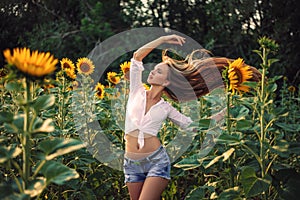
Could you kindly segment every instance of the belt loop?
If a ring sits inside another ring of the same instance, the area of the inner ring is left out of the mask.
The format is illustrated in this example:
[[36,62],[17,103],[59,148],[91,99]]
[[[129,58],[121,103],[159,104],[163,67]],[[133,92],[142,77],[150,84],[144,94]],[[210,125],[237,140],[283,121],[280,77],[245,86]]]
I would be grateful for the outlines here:
[[[151,161],[150,156],[148,157],[146,157],[146,159],[148,162]],[[152,157],[152,156],[151,155],[151,157]]]

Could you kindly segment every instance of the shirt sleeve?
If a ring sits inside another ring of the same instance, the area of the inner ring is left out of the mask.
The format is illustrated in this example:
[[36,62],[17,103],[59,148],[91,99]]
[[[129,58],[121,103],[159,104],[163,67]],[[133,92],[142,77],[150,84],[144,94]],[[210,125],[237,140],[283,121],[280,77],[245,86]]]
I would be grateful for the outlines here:
[[176,109],[172,106],[170,105],[168,117],[169,119],[181,128],[185,129],[193,122],[191,118],[186,116],[185,115],[181,113]]
[[131,59],[130,72],[130,88],[131,92],[132,92],[138,88],[142,86],[142,71],[144,70],[143,63],[141,61],[137,61],[133,58]]

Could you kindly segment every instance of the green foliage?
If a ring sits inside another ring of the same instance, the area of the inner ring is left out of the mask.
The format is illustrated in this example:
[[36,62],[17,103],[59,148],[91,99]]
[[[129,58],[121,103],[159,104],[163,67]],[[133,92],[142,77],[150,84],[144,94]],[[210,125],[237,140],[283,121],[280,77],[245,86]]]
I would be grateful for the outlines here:
[[[256,84],[249,84],[252,88],[250,93],[243,96],[233,96],[228,108],[230,122],[226,127],[225,131],[216,139],[217,143],[213,150],[208,152],[208,155],[202,157],[201,153],[205,154],[206,152],[191,151],[173,166],[175,167],[184,170],[184,177],[193,182],[194,188],[185,191],[186,199],[246,199],[250,198],[265,199],[285,199],[288,197],[293,199],[298,192],[294,189],[299,186],[299,182],[294,178],[289,175],[282,177],[284,171],[292,174],[297,178],[299,175],[299,165],[296,161],[299,157],[299,138],[298,134],[299,130],[299,110],[296,94],[293,90],[289,91],[286,85],[278,92],[282,95],[278,99],[274,94],[278,89],[276,82],[280,77],[269,77]],[[261,49],[256,51],[262,59],[262,76],[266,76],[267,72],[272,66],[274,58],[269,58],[269,54],[274,46],[275,42],[264,36],[261,40]],[[192,177],[202,176],[207,177],[204,183],[198,181],[194,178],[189,179],[188,172],[193,173]],[[295,110],[288,108],[291,104]]]
[[254,168],[246,166],[241,169],[241,175],[240,180],[242,184],[245,194],[247,198],[259,195],[265,192],[269,188],[271,181],[267,179],[263,179],[256,176],[256,173]]
[[[299,158],[300,154],[299,135],[300,128],[299,95],[299,29],[298,22],[299,14],[295,8],[299,7],[299,1],[295,0],[284,2],[276,0],[258,2],[247,0],[242,2],[232,1],[176,1],[152,0],[147,2],[127,0],[106,2],[93,0],[57,1],[42,0],[38,1],[11,1],[5,0],[0,2],[1,29],[0,40],[1,46],[0,51],[17,46],[26,46],[52,52],[58,57],[76,58],[86,55],[95,45],[112,35],[132,27],[151,26],[168,27],[184,33],[197,41],[216,55],[226,56],[231,58],[244,57],[248,63],[258,67],[266,79],[257,84],[249,83],[252,89],[250,94],[242,96],[233,96],[230,103],[228,126],[222,128],[222,134],[216,139],[212,133],[205,144],[215,144],[214,148],[201,149],[200,145],[205,137],[210,135],[208,115],[211,102],[220,100],[209,95],[199,100],[202,118],[198,123],[198,133],[188,151],[175,162],[172,169],[172,179],[163,195],[165,199],[296,199],[299,195]],[[51,88],[17,79],[14,74],[10,74],[11,80],[3,79],[2,69],[0,75],[0,144],[0,199],[27,199],[31,198],[51,199],[129,199],[127,189],[124,184],[122,172],[115,170],[96,160],[96,152],[91,156],[81,144],[76,127],[91,131],[86,136],[105,136],[120,149],[124,148],[123,133],[116,122],[122,121],[124,116],[119,115],[112,119],[112,113],[124,113],[126,95],[113,100],[109,96],[102,100],[84,101],[75,108],[84,108],[85,113],[79,113],[87,119],[97,118],[105,131],[101,133],[88,129],[86,121],[74,122],[71,99],[75,92],[71,90],[73,82],[58,72],[51,82],[55,87]],[[163,143],[167,145],[177,136],[173,133],[177,130],[172,123],[167,122],[160,133]],[[118,92],[117,88],[110,87],[105,91],[112,96]],[[281,48],[272,40],[260,35],[267,35],[275,39]],[[85,98],[94,98],[94,93],[86,93]],[[91,144],[96,141],[96,137],[84,137],[90,139]],[[256,47],[258,56],[251,55]],[[110,109],[111,101],[117,106]],[[275,58],[269,58],[273,53],[277,53]],[[29,97],[27,88],[32,88]],[[5,63],[1,55],[0,62]],[[110,162],[111,157],[104,161]],[[258,45],[255,38],[259,38]]]
[[278,51],[278,59],[281,61],[277,63],[270,69],[271,76],[284,74],[292,84],[298,85],[300,76],[298,64],[299,60],[298,51],[299,53],[299,28],[298,24],[299,14],[295,8],[299,7],[299,1],[293,0],[283,3],[279,0],[261,1],[258,2],[249,0],[239,1],[234,0],[210,1],[205,0],[185,1],[150,0],[143,3],[140,1],[123,0],[126,20],[131,22],[133,27],[155,26],[171,28],[187,35],[194,39],[217,56],[225,56],[229,58],[234,58],[243,57],[247,62],[253,66],[259,66],[260,62],[257,58],[251,55],[251,50],[257,48],[256,39],[263,35],[268,35],[277,41],[281,47]]
[[[5,179],[1,178],[1,191],[2,189],[1,198],[27,199],[37,197],[51,184],[55,183],[60,185],[71,179],[78,178],[79,174],[74,170],[59,161],[58,158],[83,147],[81,141],[75,139],[61,138],[52,139],[50,133],[54,131],[54,127],[52,123],[52,119],[43,116],[43,112],[51,108],[55,103],[55,99],[54,95],[49,95],[40,93],[40,85],[36,82],[29,80],[26,77],[20,80],[11,80],[8,75],[3,82],[5,86],[4,93],[5,94],[2,98],[3,105],[0,116],[1,134],[1,152],[0,156],[1,172],[1,176],[7,176],[12,179]],[[14,95],[17,93],[21,95]]]
[[[76,90],[71,80],[62,69],[56,73],[55,80],[46,81],[41,89],[40,83],[23,80],[21,81],[4,78],[0,87],[2,107],[0,113],[1,149],[0,153],[1,175],[1,198],[28,199],[30,195],[34,198],[69,199],[114,199],[128,198],[128,192],[123,182],[123,172],[107,166],[121,163],[124,133],[120,128],[125,116],[117,113],[124,113],[128,90],[127,82],[123,80],[116,86],[107,80],[104,99],[97,99],[92,88],[94,84],[89,76],[77,74],[80,85]],[[162,196],[165,199],[245,199],[249,198],[266,199],[284,199],[297,197],[299,182],[299,165],[297,161],[300,153],[299,144],[299,109],[299,94],[287,86],[285,79],[282,89],[275,82],[283,77],[269,77],[256,84],[246,83],[251,87],[250,94],[230,96],[228,107],[230,123],[220,127],[214,127],[209,118],[214,107],[220,107],[224,99],[214,95],[219,93],[214,91],[200,99],[189,109],[172,102],[174,106],[188,113],[199,112],[201,117],[195,125],[199,132],[195,134],[185,154],[176,159],[172,169],[172,179]],[[177,134],[178,129],[168,120],[160,132],[160,138],[167,149],[178,148],[185,137],[184,133]],[[266,76],[275,59],[270,57],[265,46],[253,52],[259,53],[262,60],[262,75]],[[91,124],[96,118],[103,130],[95,130]],[[84,149],[78,137],[92,148]],[[117,150],[112,152],[106,142],[111,142]],[[23,146],[28,140],[30,147]],[[114,165],[121,170],[122,166]],[[122,72],[117,75],[123,77]],[[54,87],[48,87],[52,83]],[[264,41],[270,40],[265,37]]]

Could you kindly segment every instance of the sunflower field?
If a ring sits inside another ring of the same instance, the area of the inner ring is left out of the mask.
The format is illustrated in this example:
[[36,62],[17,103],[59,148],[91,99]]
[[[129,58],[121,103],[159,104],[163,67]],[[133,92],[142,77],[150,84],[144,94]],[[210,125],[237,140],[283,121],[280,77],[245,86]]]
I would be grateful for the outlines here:
[[[0,124],[0,199],[129,199],[122,171],[110,167],[97,159],[105,152],[97,152],[97,145],[106,145],[97,143],[97,138],[103,134],[119,149],[124,148],[124,133],[119,127],[118,122],[124,120],[124,115],[117,116],[118,120],[110,116],[125,110],[125,104],[128,93],[128,71],[131,63],[125,60],[120,64],[119,72],[107,72],[105,83],[93,83],[91,76],[95,68],[93,61],[86,57],[78,58],[76,62],[66,58],[59,60],[49,53],[33,51],[27,48],[16,48],[12,50],[8,49],[3,52],[7,65],[0,71],[0,91],[1,95]],[[211,134],[208,121],[212,105],[218,105],[220,99],[209,94],[202,97],[197,102],[200,107],[199,111],[201,118],[197,126],[198,131],[187,151],[173,162],[171,174],[172,179],[163,194],[161,199],[187,199],[296,199],[300,193],[300,135],[300,95],[294,86],[287,85],[284,76],[269,77],[268,72],[276,60],[277,43],[266,37],[258,38],[260,48],[253,51],[253,56],[258,56],[261,60],[261,65],[257,67],[261,75],[259,82],[247,82],[253,75],[241,58],[229,63],[222,75],[226,84],[225,89],[226,111],[224,123],[221,127],[221,134],[217,135]],[[159,134],[163,144],[167,144],[172,140],[175,127],[167,120]],[[101,133],[89,128],[90,121],[97,118],[102,128]],[[207,142],[213,144],[213,148],[205,149],[205,145],[201,146],[204,138],[210,138]],[[275,81],[284,80],[280,88]],[[92,153],[87,148],[87,144],[94,147]],[[110,106],[112,101],[116,102],[114,108]],[[77,131],[84,132],[84,137]],[[170,102],[176,106],[181,107],[174,102]]]

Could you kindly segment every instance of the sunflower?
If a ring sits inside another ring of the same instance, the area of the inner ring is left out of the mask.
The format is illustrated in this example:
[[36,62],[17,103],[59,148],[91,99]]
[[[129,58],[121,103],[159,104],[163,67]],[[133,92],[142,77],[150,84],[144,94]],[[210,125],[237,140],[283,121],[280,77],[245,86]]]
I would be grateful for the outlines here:
[[0,79],[6,76],[8,73],[3,67],[1,70],[0,68]]
[[120,64],[120,67],[124,75],[125,79],[129,80],[129,73],[128,73],[130,69],[131,62],[125,61],[124,63]]
[[53,57],[49,52],[45,53],[41,53],[37,51],[35,51],[31,52],[30,49],[26,48],[17,48],[13,49],[13,54],[10,53],[12,52],[8,49],[4,50],[3,54],[8,64],[14,66],[19,70],[25,74],[35,77],[42,77],[51,73],[55,71],[58,60]]
[[146,90],[150,90],[150,89],[149,85],[148,85],[144,83],[143,84],[143,85]]
[[120,92],[117,92],[113,93],[106,93],[107,98],[110,99],[116,99],[120,98],[121,94]]
[[114,84],[118,84],[120,81],[120,77],[116,75],[118,74],[115,72],[108,72],[107,75],[108,80],[112,83]]
[[60,61],[61,67],[61,68],[65,70],[66,69],[70,69],[74,71],[75,71],[75,67],[72,61],[68,58],[64,58]]
[[229,61],[228,73],[229,85],[229,90],[232,90],[233,94],[237,91],[240,93],[243,92],[248,92],[250,88],[249,86],[243,85],[243,83],[248,81],[252,76],[252,72],[250,66],[244,64],[244,63],[243,59],[239,58],[230,63]]
[[80,58],[78,59],[76,64],[78,72],[78,73],[86,75],[89,75],[93,73],[95,67],[91,60],[85,57],[84,58]]
[[72,87],[74,90],[78,88],[79,86],[79,82],[77,81],[73,81],[72,83]]
[[95,92],[96,90],[95,97],[96,95],[99,99],[103,99],[104,97],[105,92],[104,87],[105,89],[104,85],[100,84],[102,83],[97,83],[96,87],[95,88]]
[[76,79],[75,68],[74,64],[73,63],[70,59],[66,58],[64,58],[60,61],[61,67],[65,72],[66,72],[67,76],[71,78],[72,79]]
[[295,93],[296,89],[296,87],[294,86],[289,86],[288,89],[289,92],[294,93]]
[[75,71],[68,68],[66,68],[65,71],[68,77],[72,79],[76,79],[76,76]]

